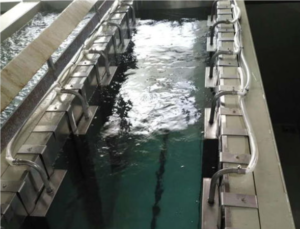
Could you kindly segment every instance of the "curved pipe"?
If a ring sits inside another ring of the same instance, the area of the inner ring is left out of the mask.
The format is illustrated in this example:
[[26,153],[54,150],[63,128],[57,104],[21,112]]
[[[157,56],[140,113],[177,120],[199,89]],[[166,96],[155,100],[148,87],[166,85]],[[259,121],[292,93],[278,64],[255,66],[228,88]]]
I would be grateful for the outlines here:
[[61,88],[60,93],[65,93],[72,94],[78,97],[81,101],[83,109],[83,114],[84,112],[85,119],[89,119],[90,117],[89,106],[85,98],[83,98],[83,96],[78,92],[74,90],[66,89],[62,89]]
[[213,22],[213,20],[216,10],[216,5],[219,0],[215,0],[212,4],[211,9],[211,22]]
[[210,61],[210,65],[209,78],[211,79],[213,76],[213,69],[216,58],[221,55],[231,55],[234,53],[231,51],[224,51],[220,50],[216,52],[212,57]]
[[219,178],[226,174],[236,173],[237,174],[245,174],[245,169],[243,169],[240,165],[235,168],[228,168],[222,169],[216,172],[213,176],[211,180],[210,186],[209,195],[208,203],[212,205],[213,203],[214,205],[214,200],[216,188]]
[[214,24],[211,28],[210,37],[210,45],[213,45],[213,40],[215,29],[219,24],[230,24],[230,21],[228,20],[221,20],[223,21],[219,21]]
[[109,67],[109,61],[107,56],[104,52],[103,50],[99,50],[99,51],[95,49],[91,49],[90,48],[89,53],[94,53],[99,54],[103,56],[105,60],[105,67],[107,75],[110,77],[111,75]]
[[50,182],[49,182],[46,174],[44,170],[37,164],[36,163],[29,160],[20,159],[17,158],[13,161],[13,165],[24,166],[28,166],[32,168],[38,172],[41,177],[46,189],[47,194],[48,193],[52,193],[53,191],[53,190],[50,185]]
[[124,41],[123,35],[121,27],[117,24],[113,22],[106,20],[104,21],[103,22],[103,23],[107,23],[107,24],[112,26],[116,26],[118,30],[120,39],[120,44],[123,46],[125,46]]
[[216,108],[216,104],[217,102],[220,98],[221,97],[227,95],[237,95],[238,93],[238,91],[233,90],[231,91],[221,91],[215,94],[215,95],[212,101],[210,116],[209,123],[210,124],[212,125],[214,122],[214,117]]
[[132,12],[133,22],[134,26],[136,23],[136,19],[135,10],[133,6],[127,3],[121,2],[120,5],[123,6],[128,6],[131,10]]

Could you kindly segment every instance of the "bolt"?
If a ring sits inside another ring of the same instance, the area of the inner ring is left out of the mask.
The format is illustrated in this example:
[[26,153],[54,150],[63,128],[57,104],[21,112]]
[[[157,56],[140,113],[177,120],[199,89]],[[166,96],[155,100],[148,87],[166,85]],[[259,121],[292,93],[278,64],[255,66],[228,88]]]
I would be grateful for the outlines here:
[[3,184],[2,187],[4,189],[8,186],[5,184]]

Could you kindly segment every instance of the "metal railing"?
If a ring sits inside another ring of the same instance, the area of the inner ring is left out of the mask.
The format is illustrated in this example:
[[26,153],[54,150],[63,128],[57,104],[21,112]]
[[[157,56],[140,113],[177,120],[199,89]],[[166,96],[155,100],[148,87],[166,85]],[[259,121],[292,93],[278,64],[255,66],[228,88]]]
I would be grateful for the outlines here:
[[[243,51],[243,47],[241,45],[241,26],[239,20],[241,16],[241,12],[237,4],[236,0],[232,0],[232,5],[233,13],[235,14],[235,18],[231,21],[226,22],[234,24],[234,28],[235,32],[234,42],[235,48],[234,53],[238,54],[238,60],[241,67],[242,68],[238,68],[241,84],[241,89],[237,91],[234,90],[230,91],[221,91],[217,93],[214,97],[212,104],[209,122],[210,126],[214,121],[215,110],[217,106],[217,102],[219,98],[225,95],[237,95],[239,98],[239,104],[245,123],[248,133],[249,142],[251,155],[250,161],[246,168],[242,168],[240,164],[234,168],[225,168],[218,171],[214,174],[211,180],[208,203],[210,204],[214,204],[215,193],[217,187],[218,181],[223,175],[232,173],[239,174],[245,174],[250,173],[254,171],[258,161],[259,155],[256,138],[248,115],[245,103],[245,98],[249,90],[250,90],[251,80],[250,70]],[[221,54],[228,54],[217,51],[213,57],[210,64],[211,68],[210,72],[210,76],[212,75],[215,59]],[[214,30],[218,24],[222,24],[220,22],[216,22],[212,28],[211,32],[211,41],[213,38],[213,34]],[[215,7],[217,1],[213,2],[213,7]],[[246,77],[246,83],[245,80]]]
[[[87,45],[95,40],[94,34],[106,20],[102,19],[88,37],[75,56],[73,61],[69,64],[52,85],[39,102],[31,112],[27,119],[25,119],[23,123],[9,142],[7,146],[6,151],[5,158],[9,165],[14,166],[27,166],[32,168],[37,171],[41,178],[44,184],[47,193],[52,193],[53,191],[46,172],[45,169],[40,166],[35,162],[28,160],[20,159],[14,157],[12,152],[17,140],[23,133],[24,129],[31,124],[30,122],[36,119],[31,116],[38,115],[40,118],[46,111],[49,106],[45,106],[37,112],[36,111],[45,100],[48,100],[47,104],[51,104],[56,96],[60,93],[70,93],[75,95],[81,100],[83,108],[83,112],[86,119],[90,119],[90,116],[88,108],[88,104],[85,98],[79,93],[73,90],[62,89],[62,85],[69,79],[72,68],[77,66],[78,60],[85,55],[85,49],[84,49]],[[122,37],[123,38],[121,29],[118,27],[120,35],[121,43],[123,45]],[[113,11],[112,9],[109,13],[102,18],[107,18],[108,18]],[[52,94],[50,100],[49,98],[50,94]],[[117,7],[119,4],[117,1]]]

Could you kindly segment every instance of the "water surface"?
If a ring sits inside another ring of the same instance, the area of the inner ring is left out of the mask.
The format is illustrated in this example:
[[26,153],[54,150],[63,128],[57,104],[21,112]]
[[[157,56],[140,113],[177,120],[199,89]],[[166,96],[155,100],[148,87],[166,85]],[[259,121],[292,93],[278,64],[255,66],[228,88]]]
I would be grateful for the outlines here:
[[[96,133],[84,140],[83,146],[77,148],[80,159],[77,168],[70,161],[68,166],[71,179],[73,183],[60,205],[60,211],[64,212],[64,219],[52,228],[77,228],[134,229],[151,228],[164,229],[171,228],[176,229],[199,228],[201,180],[202,130],[202,115],[205,97],[204,93],[205,47],[206,22],[192,19],[171,20],[142,20],[133,38],[132,50],[123,56],[123,63],[119,72],[111,86],[103,90],[101,95],[103,100],[100,109],[101,115],[107,114],[104,118],[99,115],[93,125],[102,120],[105,124]],[[63,161],[66,155],[62,154],[58,161]],[[67,154],[74,156],[74,151],[69,150]]]

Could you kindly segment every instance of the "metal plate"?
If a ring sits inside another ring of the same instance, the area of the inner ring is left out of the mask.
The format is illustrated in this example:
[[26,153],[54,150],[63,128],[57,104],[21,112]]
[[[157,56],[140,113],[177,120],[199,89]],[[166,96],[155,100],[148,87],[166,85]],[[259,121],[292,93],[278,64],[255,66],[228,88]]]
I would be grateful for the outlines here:
[[41,195],[36,204],[36,206],[34,210],[30,215],[30,216],[35,217],[45,217],[51,205],[65,176],[67,171],[63,170],[55,170],[53,174],[50,179],[50,183],[52,188],[53,188],[53,192],[50,194],[46,193],[46,192],[44,189]]
[[238,67],[239,65],[236,59],[232,60],[232,59],[230,60],[218,60],[217,63],[218,66],[227,67],[227,66],[230,67]]
[[[116,72],[118,67],[114,66],[110,66],[112,67],[109,67],[110,73],[111,74],[109,78],[105,72],[105,74],[101,79],[101,86],[108,86],[111,82]],[[103,67],[101,67],[99,68],[100,72],[104,72],[105,70],[105,68]]]
[[248,132],[247,129],[243,129],[227,128],[221,127],[221,135],[234,136],[248,136]]
[[258,208],[257,197],[254,195],[237,194],[233,193],[229,193],[221,192],[220,197],[222,206],[231,207],[238,207],[249,208],[253,208],[257,209]]
[[216,37],[213,38],[213,43],[211,46],[210,41],[210,37],[207,37],[206,48],[207,52],[215,52],[216,50]]
[[221,107],[219,111],[220,113],[220,115],[224,115],[235,116],[241,116],[243,115],[241,110],[238,108],[231,108]]
[[204,121],[204,138],[207,139],[217,139],[218,137],[218,128],[217,115],[214,116],[214,122],[213,124],[209,124],[210,113],[211,109],[209,108],[205,108]]
[[211,19],[211,15],[208,15],[207,22],[207,26],[209,27],[213,26],[214,22],[215,23],[216,18],[215,15],[212,22]]
[[217,15],[229,15],[227,14],[232,15],[233,12],[232,11],[229,7],[229,10],[228,8],[226,9],[217,9]]
[[215,66],[213,69],[213,77],[211,78],[209,78],[210,67],[206,67],[205,72],[205,88],[215,88],[217,84],[218,80],[217,68]]
[[130,40],[128,39],[124,39],[124,46],[118,45],[117,48],[116,53],[119,54],[124,54],[122,53],[126,52],[127,49],[130,42]]
[[74,134],[77,135],[85,135],[87,132],[92,122],[93,121],[98,108],[97,106],[90,106],[89,109],[90,114],[90,118],[86,120],[85,118],[82,118],[79,123],[78,125],[78,129],[76,133]]
[[224,15],[218,15],[217,17],[217,21],[218,21],[232,20],[233,19],[232,14],[228,14]]
[[3,192],[14,192],[16,193],[20,191],[24,185],[25,182],[23,181],[7,180],[2,180],[1,178],[1,182],[0,191]]
[[57,128],[57,125],[38,125],[34,128],[33,132],[42,132],[40,133],[45,132],[55,132]]
[[203,178],[202,198],[202,210],[201,225],[201,229],[218,229],[220,224],[220,212],[219,203],[218,192],[215,192],[215,203],[212,205],[209,204],[208,201],[211,178],[205,178],[204,180]]
[[233,52],[234,50],[234,42],[232,41],[222,41],[218,40],[217,43],[217,50],[224,51],[229,51]]
[[232,91],[236,91],[240,90],[240,86],[223,85],[219,85],[216,89],[218,91],[228,91],[228,92]]
[[231,9],[231,2],[229,1],[218,1],[217,4],[217,9]]
[[243,154],[239,155],[233,154],[226,152],[222,152],[224,153],[220,153],[220,162],[225,163],[242,164],[248,165],[250,161],[251,156],[247,154]]

